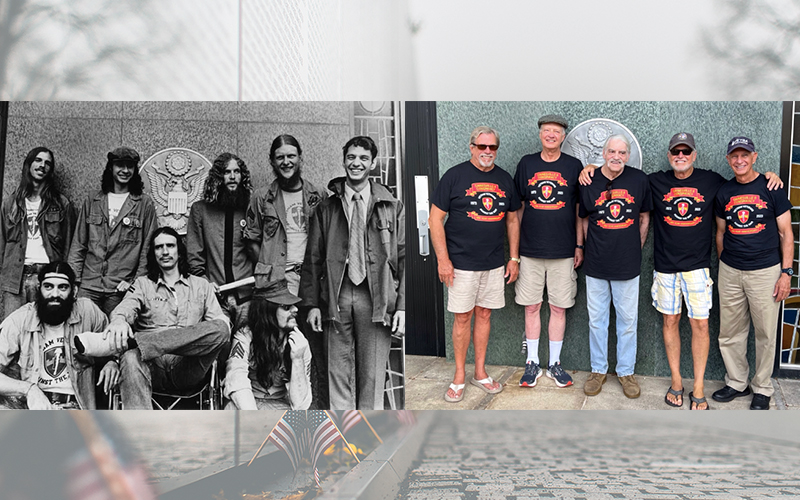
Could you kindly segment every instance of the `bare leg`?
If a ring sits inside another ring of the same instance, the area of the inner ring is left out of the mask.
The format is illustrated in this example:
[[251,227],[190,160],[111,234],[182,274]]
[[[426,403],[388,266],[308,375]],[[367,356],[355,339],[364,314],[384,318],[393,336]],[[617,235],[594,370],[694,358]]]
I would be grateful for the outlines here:
[[[477,306],[475,308],[475,321],[473,335],[473,342],[475,357],[475,379],[480,380],[488,377],[485,368],[485,361],[488,344],[491,325],[491,316],[492,310]],[[487,388],[492,389],[499,388],[500,384],[496,381],[491,385],[486,385]]]
[[532,340],[540,339],[541,326],[540,311],[542,303],[541,302],[537,304],[525,306],[525,330],[526,338]]
[[[466,358],[471,336],[471,321],[475,309],[465,313],[455,313],[452,335],[454,354],[456,369],[453,381],[453,384],[460,385],[465,383],[465,370]],[[457,393],[449,388],[447,394],[452,398],[457,397],[463,390]]]
[[549,341],[563,341],[565,335],[566,321],[566,309],[552,305],[550,305],[550,316],[548,328]]
[[707,319],[694,319],[690,318],[690,322],[692,329],[692,350],[694,370],[694,381],[693,394],[696,398],[700,398],[704,397],[704,375],[706,367],[709,350],[709,328]]
[[[680,357],[681,345],[679,328],[680,314],[674,315],[662,314],[663,320],[663,336],[668,362],[671,372],[671,386],[673,390],[679,391],[683,388],[682,379],[680,372]],[[667,399],[676,404],[682,404],[683,401],[681,396],[677,396],[667,393]]]

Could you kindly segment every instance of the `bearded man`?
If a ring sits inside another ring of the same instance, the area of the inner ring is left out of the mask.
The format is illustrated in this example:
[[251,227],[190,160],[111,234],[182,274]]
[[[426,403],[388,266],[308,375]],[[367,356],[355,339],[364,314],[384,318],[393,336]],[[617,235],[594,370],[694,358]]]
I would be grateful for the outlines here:
[[[206,182],[203,199],[193,204],[190,211],[186,240],[190,273],[207,279],[219,292],[219,286],[253,276],[254,262],[249,256],[245,238],[245,212],[248,206],[252,189],[249,170],[243,160],[231,153],[223,153],[215,159]],[[243,286],[225,293],[220,298],[221,306],[230,313],[238,312],[240,306],[249,300],[252,294],[252,286]]]
[[[10,398],[6,406],[34,409],[53,409],[68,408],[95,409],[94,367],[98,360],[78,353],[73,341],[76,334],[88,331],[102,331],[107,326],[107,316],[88,298],[76,298],[75,274],[69,265],[59,260],[43,265],[38,274],[39,287],[35,302],[28,303],[15,311],[0,324],[0,395]],[[119,368],[114,360],[107,362],[100,373],[97,385],[103,385],[106,392],[119,381]]]
[[308,223],[315,208],[328,196],[326,190],[318,188],[302,177],[303,156],[301,147],[297,139],[290,135],[280,135],[273,140],[270,150],[270,161],[276,178],[268,188],[257,191],[251,200],[247,213],[244,237],[250,241],[251,256],[257,260],[255,268],[256,288],[264,288],[269,283],[283,279],[287,280],[290,293],[298,295],[301,271],[308,237]]

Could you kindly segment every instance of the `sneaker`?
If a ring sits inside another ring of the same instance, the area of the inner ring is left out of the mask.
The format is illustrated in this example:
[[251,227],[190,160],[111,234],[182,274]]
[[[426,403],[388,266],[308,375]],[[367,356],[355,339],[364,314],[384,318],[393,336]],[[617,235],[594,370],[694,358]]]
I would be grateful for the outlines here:
[[638,398],[640,395],[640,387],[633,374],[628,376],[618,377],[619,381],[623,388],[624,395],[629,398],[632,399]]
[[547,376],[554,380],[554,381],[558,387],[564,387],[571,386],[573,383],[571,376],[562,369],[560,362],[556,362],[556,363],[550,366],[547,371]]
[[590,375],[585,384],[584,389],[585,394],[589,396],[594,396],[600,393],[602,389],[602,385],[606,382],[607,374],[594,373],[593,371]]
[[526,364],[525,371],[519,382],[519,387],[534,387],[539,379],[543,374],[543,373],[538,364],[533,361],[528,361]]

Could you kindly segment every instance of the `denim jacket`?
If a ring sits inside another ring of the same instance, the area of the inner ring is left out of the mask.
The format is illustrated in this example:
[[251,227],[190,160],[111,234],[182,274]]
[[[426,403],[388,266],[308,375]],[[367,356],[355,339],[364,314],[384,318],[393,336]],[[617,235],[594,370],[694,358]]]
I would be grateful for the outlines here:
[[[0,369],[5,369],[16,359],[20,369],[20,380],[37,383],[43,361],[41,357],[41,346],[45,339],[44,329],[36,311],[36,303],[29,303],[9,315],[0,325]],[[65,323],[65,350],[70,379],[78,402],[81,409],[95,409],[95,374],[94,367],[95,359],[78,353],[74,346],[73,338],[77,334],[89,331],[99,332],[105,329],[108,321],[106,316],[90,299],[78,298],[75,303],[71,314]]]
[[[258,261],[255,267],[256,287],[265,287],[268,282],[284,279],[285,275],[287,246],[286,222],[286,210],[282,193],[277,181],[273,181],[268,189],[258,191],[251,197],[251,201],[246,214],[246,225],[243,237],[260,245],[260,249]],[[327,192],[319,189],[307,180],[303,179],[302,187],[304,211],[307,227],[311,215],[318,205],[328,196]]]
[[146,258],[150,237],[158,226],[155,206],[149,196],[130,193],[121,208],[113,227],[109,227],[108,198],[101,190],[86,199],[80,210],[75,231],[69,253],[68,262],[76,274],[77,281],[85,289],[107,293],[113,292],[121,281],[133,282],[136,277],[146,275]]
[[[372,300],[372,322],[391,325],[393,313],[398,310],[405,310],[405,219],[403,204],[394,197],[388,189],[380,184],[371,181],[371,194],[367,207],[366,248],[367,264],[367,280]],[[309,236],[300,285],[300,295],[303,300],[303,305],[320,308],[324,319],[340,322],[338,306],[340,291],[347,265],[349,238],[349,228],[343,204],[345,178],[336,178],[331,181],[328,188],[336,194],[322,202],[310,221]]]
[[[27,244],[28,224],[25,209],[17,209],[14,216],[14,198],[10,197],[0,208],[0,260],[0,290],[17,294],[21,293],[23,269]],[[67,198],[62,195],[59,200],[61,204],[48,207],[45,211],[40,209],[37,219],[45,251],[50,261],[62,261],[66,259],[69,249],[75,222],[75,217],[73,205]]]

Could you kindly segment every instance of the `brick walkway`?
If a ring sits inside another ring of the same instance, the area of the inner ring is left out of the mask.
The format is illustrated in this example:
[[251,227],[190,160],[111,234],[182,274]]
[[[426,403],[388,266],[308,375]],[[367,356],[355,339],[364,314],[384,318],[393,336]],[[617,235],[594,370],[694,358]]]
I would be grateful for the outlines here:
[[513,499],[536,498],[591,499],[735,499],[800,498],[800,444],[753,436],[689,423],[685,424],[654,418],[651,412],[528,412],[514,411],[494,412],[452,411],[442,413],[423,449],[423,460],[411,471],[399,497],[403,499]]

